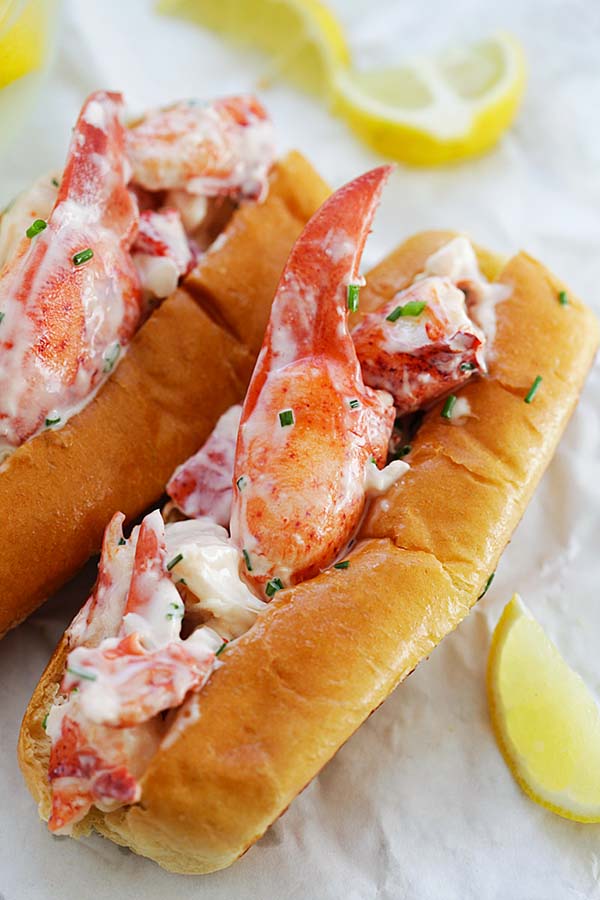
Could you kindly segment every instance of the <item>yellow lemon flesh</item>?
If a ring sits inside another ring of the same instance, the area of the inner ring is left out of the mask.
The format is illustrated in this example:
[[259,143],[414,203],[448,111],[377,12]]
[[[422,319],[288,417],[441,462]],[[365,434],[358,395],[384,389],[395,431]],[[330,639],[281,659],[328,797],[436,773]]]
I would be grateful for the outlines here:
[[394,67],[361,72],[352,69],[343,30],[333,14],[319,0],[160,0],[158,10],[194,21],[236,41],[266,51],[274,61],[268,78],[280,74],[302,87],[327,98],[335,111],[345,118],[354,131],[381,154],[415,165],[437,165],[479,154],[493,146],[510,125],[518,109],[525,83],[525,64],[521,48],[513,38],[503,33],[469,47],[456,47],[437,56],[404,62]]
[[329,96],[334,71],[339,67],[349,65],[349,53],[341,27],[327,7],[317,0],[159,0],[158,11],[180,17],[197,23],[242,44],[257,48],[269,54],[273,61],[266,80],[280,75],[312,93]]
[[12,19],[10,12],[0,13],[0,89],[32,71],[41,67],[45,58],[47,38],[47,17],[46,4],[30,0],[16,19]]
[[489,658],[487,684],[492,724],[499,746],[510,769],[522,789],[535,801],[563,817],[581,822],[600,822],[600,711],[595,699],[581,678],[570,667],[516,594],[506,607],[495,629]]
[[524,56],[517,42],[504,33],[475,45],[451,50],[437,57],[420,59],[392,68],[362,72],[338,70],[334,89],[336,108],[360,136],[382,154],[416,165],[434,165],[459,160],[482,153],[494,145],[512,122],[520,104],[525,82]]

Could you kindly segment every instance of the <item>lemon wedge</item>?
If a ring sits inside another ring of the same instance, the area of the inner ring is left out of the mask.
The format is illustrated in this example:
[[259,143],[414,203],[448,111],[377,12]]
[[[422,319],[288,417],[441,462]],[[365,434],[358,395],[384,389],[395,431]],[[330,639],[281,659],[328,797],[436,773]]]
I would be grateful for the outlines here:
[[492,147],[511,124],[519,107],[525,83],[524,55],[518,43],[509,35],[499,34],[475,45],[450,50],[436,57],[416,59],[393,68],[361,72],[338,70],[334,87],[335,107],[357,133],[380,153],[414,165],[437,165],[480,154]]
[[329,97],[335,70],[349,65],[350,55],[341,26],[326,6],[317,0],[158,0],[157,11],[192,21],[244,45],[258,48],[268,54],[273,61],[263,80],[263,85],[278,77],[287,78],[298,86],[314,94]]
[[159,0],[158,11],[196,22],[242,44],[261,49],[270,55],[273,64],[262,84],[267,84],[277,76],[286,77],[301,87],[326,98],[335,112],[345,118],[354,131],[381,154],[415,165],[437,165],[482,153],[495,144],[514,119],[525,85],[524,55],[516,39],[503,33],[471,46],[457,47],[436,56],[403,62],[397,66],[362,72],[353,69],[343,30],[334,15],[318,0]]
[[510,769],[520,786],[533,800],[563,817],[580,822],[600,822],[600,709],[585,683],[566,663],[539,625],[516,594],[507,605],[494,632],[488,666],[487,685],[492,724],[499,746]]
[[12,16],[10,10],[0,11],[0,89],[32,71],[40,69],[45,60],[47,40],[46,36],[47,22],[47,5],[29,0],[16,18]]

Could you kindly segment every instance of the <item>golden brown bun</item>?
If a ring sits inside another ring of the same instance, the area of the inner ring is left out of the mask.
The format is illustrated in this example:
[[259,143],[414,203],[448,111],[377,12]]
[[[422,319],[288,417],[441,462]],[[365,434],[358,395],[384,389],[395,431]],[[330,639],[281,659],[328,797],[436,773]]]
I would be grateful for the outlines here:
[[[263,328],[275,288],[292,245],[308,218],[327,196],[328,188],[311,167],[298,153],[291,153],[275,167],[265,203],[244,203],[230,221],[222,237],[223,247],[208,253],[181,289],[163,303],[138,332],[121,363],[93,400],[59,431],[46,431],[17,450],[0,473],[0,636],[27,616],[66,581],[99,549],[104,528],[115,510],[122,510],[131,521],[159,499],[171,472],[204,442],[220,413],[243,397],[259,344],[244,339],[243,321],[247,318],[251,335]],[[241,314],[231,316],[236,329],[226,330],[212,316],[224,296]]]
[[[554,450],[574,406],[598,343],[598,325],[590,312],[571,295],[569,307],[559,305],[556,293],[564,287],[541,264],[521,253],[507,264],[500,277],[513,288],[512,296],[499,307],[495,360],[488,378],[470,382],[462,391],[477,416],[456,427],[440,419],[440,404],[428,412],[413,444],[410,473],[370,510],[348,570],[332,570],[278,595],[250,630],[221,656],[222,665],[188,707],[196,712],[169,745],[156,754],[142,782],[141,803],[105,816],[95,812],[83,823],[175,872],[204,873],[228,866],[258,838],[366,718],[465,615],[481,593]],[[23,724],[19,756],[31,789],[47,817],[48,797],[43,759],[48,745],[40,724],[65,660],[56,657],[36,690]],[[411,239],[372,272],[361,299],[364,310],[382,303],[423,268],[426,257],[452,236],[448,233],[427,233]],[[502,262],[482,252],[479,260],[489,276],[497,274]],[[525,394],[538,373],[544,378],[533,404],[524,403]]]

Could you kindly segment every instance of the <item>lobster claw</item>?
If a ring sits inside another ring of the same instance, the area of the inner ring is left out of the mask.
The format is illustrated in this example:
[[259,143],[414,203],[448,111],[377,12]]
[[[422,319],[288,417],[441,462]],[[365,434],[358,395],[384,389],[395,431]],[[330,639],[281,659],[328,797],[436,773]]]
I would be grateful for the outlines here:
[[292,250],[277,289],[266,334],[243,407],[236,452],[231,527],[232,537],[244,554],[248,580],[270,597],[277,589],[310,577],[331,564],[357,527],[365,502],[366,469],[372,458],[383,464],[394,417],[391,396],[365,387],[347,321],[348,287],[358,282],[358,266],[378,201],[392,167],[386,165],[364,174],[336,192],[310,220]]

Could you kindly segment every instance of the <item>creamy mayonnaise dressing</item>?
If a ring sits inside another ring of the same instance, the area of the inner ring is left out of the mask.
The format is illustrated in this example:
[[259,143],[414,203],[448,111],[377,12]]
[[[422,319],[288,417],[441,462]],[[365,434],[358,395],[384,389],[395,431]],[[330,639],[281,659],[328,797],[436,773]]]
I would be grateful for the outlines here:
[[472,413],[468,399],[465,397],[459,396],[454,405],[450,419],[451,424],[462,424],[466,418],[474,417],[474,413]]
[[494,341],[496,329],[496,305],[510,297],[511,289],[506,285],[488,281],[480,269],[476,254],[470,241],[465,236],[458,236],[443,246],[429,257],[425,264],[423,276],[441,276],[449,279],[467,294],[467,303],[469,314],[475,322],[483,331],[487,340],[486,353],[490,353]]
[[188,603],[187,612],[193,616],[201,613],[203,617],[208,616],[208,624],[227,640],[235,638],[247,631],[266,604],[254,595],[240,576],[241,554],[231,541],[226,530],[207,517],[174,523],[167,526],[167,545],[170,558],[183,557],[173,570],[173,574],[183,581],[195,599]]
[[42,175],[31,185],[15,197],[0,217],[0,269],[14,256],[27,230],[35,220],[40,219],[46,221],[56,201],[60,179],[62,173],[57,170]]
[[400,480],[410,467],[406,462],[399,460],[393,460],[380,470],[374,461],[371,460],[367,462],[365,469],[365,493],[370,497],[376,497],[387,492],[390,488]]

